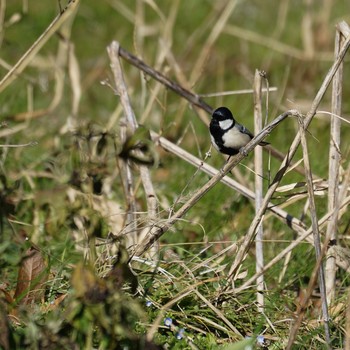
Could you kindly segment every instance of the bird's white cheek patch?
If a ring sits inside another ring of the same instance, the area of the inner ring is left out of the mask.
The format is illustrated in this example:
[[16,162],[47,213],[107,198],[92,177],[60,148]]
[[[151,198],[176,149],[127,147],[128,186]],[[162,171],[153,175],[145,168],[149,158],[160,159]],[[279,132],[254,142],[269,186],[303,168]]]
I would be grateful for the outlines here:
[[249,135],[241,133],[240,131],[235,128],[233,128],[226,132],[223,136],[224,145],[227,147],[238,149],[245,146],[251,139]]
[[219,121],[219,125],[221,129],[226,130],[230,128],[231,128],[232,124],[233,124],[233,120],[229,119],[225,119],[227,120]]

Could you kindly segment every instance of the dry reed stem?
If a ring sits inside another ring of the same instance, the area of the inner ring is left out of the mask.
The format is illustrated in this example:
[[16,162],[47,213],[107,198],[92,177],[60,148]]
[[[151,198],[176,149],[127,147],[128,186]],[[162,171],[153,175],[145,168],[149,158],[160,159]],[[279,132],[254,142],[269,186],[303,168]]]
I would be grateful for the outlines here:
[[[154,67],[159,68],[165,65],[165,72],[170,69],[166,63],[166,59],[174,72],[178,80],[186,87],[185,73],[184,75],[180,67],[177,63],[171,50],[173,39],[174,26],[175,24],[179,7],[179,0],[177,0],[172,2],[167,17],[157,8],[157,12],[161,20],[163,28],[161,32],[161,36],[158,41],[158,48],[155,54],[155,62]],[[142,124],[152,112],[154,102],[157,102],[164,111],[166,108],[158,97],[159,93],[162,92],[162,84],[158,83],[152,88],[149,83],[148,85],[145,79],[141,79],[142,87],[142,101],[140,107],[142,111],[140,122]],[[143,29],[144,23],[144,9],[145,5],[144,2],[139,1],[137,7],[135,43],[136,52],[140,50],[143,51],[144,37]],[[146,98],[146,84],[150,91],[151,96]],[[181,116],[178,110],[177,117]]]
[[119,55],[131,64],[135,66],[161,83],[168,88],[174,91],[184,98],[192,104],[201,108],[208,112],[210,115],[213,111],[213,108],[206,103],[197,95],[184,88],[175,82],[167,78],[166,76],[152,68],[146,64],[144,62],[121,47],[119,49]]
[[[243,260],[246,253],[250,247],[251,243],[254,239],[256,230],[264,216],[268,205],[275,191],[283,177],[300,143],[300,133],[298,133],[295,138],[289,150],[269,188],[264,198],[262,206],[258,214],[254,218],[248,232],[245,236],[245,240],[237,254],[234,262],[230,270],[228,279],[233,278]],[[350,44],[350,35],[345,41],[343,46],[341,49],[337,58],[332,65],[325,78],[305,118],[305,127],[307,128],[316,113],[318,107],[339,66],[343,60]]]
[[330,342],[329,319],[326,292],[324,270],[321,253],[321,243],[320,232],[318,223],[316,207],[314,194],[313,183],[310,160],[309,158],[308,147],[305,132],[306,129],[302,118],[298,118],[299,127],[299,131],[301,138],[301,142],[303,154],[304,164],[306,172],[306,177],[308,193],[308,197],[310,205],[310,213],[312,225],[312,230],[316,255],[316,261],[321,260],[320,266],[318,267],[320,294],[321,292],[322,308],[325,331],[325,336],[328,346],[330,346]]
[[[124,161],[118,158],[117,161],[117,165],[120,171],[120,175],[122,180],[124,194],[125,196],[127,205],[125,226],[128,226],[128,232],[126,236],[126,243],[125,241],[126,249],[137,244],[137,220],[136,213],[137,211],[135,197],[134,181],[131,166],[128,160]],[[125,115],[125,122],[121,125],[120,132],[120,139],[121,143],[125,143],[127,136],[127,125],[132,130],[136,130],[136,124],[134,124],[134,118],[132,117],[133,111],[130,105],[129,99],[127,91],[124,87],[124,80],[119,62],[113,53],[112,44],[106,48],[111,62],[111,67],[114,77],[116,89],[118,91],[120,99]]]
[[195,204],[231,170],[250,152],[281,122],[290,115],[296,115],[299,113],[293,110],[284,113],[279,116],[268,125],[243,148],[242,152],[231,158],[229,162],[224,165],[224,167],[203,186],[197,190],[187,202],[175,213],[166,221],[157,225],[155,225],[150,235],[140,244],[136,247],[132,255],[136,255],[139,256],[145,253],[160,237],[192,208]]
[[51,23],[47,28],[21,58],[17,62],[12,68],[5,76],[0,82],[0,93],[6,89],[23,71],[35,56],[38,52],[45,44],[53,34],[55,34],[64,22],[76,11],[79,4],[81,0],[71,0],[68,4],[63,10]]
[[350,35],[350,28],[346,21],[342,21],[340,22],[336,25],[337,30],[346,38]]
[[[258,212],[261,206],[263,197],[263,152],[261,147],[256,147],[254,150],[254,160],[255,182],[255,211]],[[254,133],[257,134],[261,131],[262,127],[262,72],[256,70],[254,80]],[[262,270],[264,265],[263,250],[263,225],[261,223],[257,230],[255,246],[256,252],[256,273]],[[257,280],[257,303],[259,312],[263,312],[264,302],[264,277],[262,274]]]
[[[131,105],[123,75],[122,69],[120,64],[119,55],[119,42],[113,41],[107,49],[111,61],[111,65],[117,90],[119,94],[121,103],[125,113],[127,122],[133,133],[138,126],[138,124]],[[149,170],[146,166],[140,164],[140,174],[143,185],[145,191],[149,218],[152,222],[156,220],[157,212],[157,201]],[[128,186],[128,192],[133,201],[129,202],[133,206],[129,209],[132,210],[129,224],[136,225],[136,206],[134,203],[134,194],[132,188],[132,176],[130,166],[126,164]],[[134,237],[134,244],[137,244],[144,237]],[[149,231],[148,230],[142,234],[148,236]],[[136,231],[136,226],[132,229]],[[156,251],[151,252],[156,254]]]
[[[339,175],[339,171],[341,155],[339,152],[340,148],[340,138],[341,120],[334,115],[341,115],[342,99],[343,64],[341,64],[333,80],[332,93],[332,101],[330,139],[329,159],[328,196],[328,211],[332,211],[334,208],[338,199]],[[326,261],[326,277],[327,299],[329,304],[333,300],[335,293],[335,288],[336,266],[335,257],[329,256]],[[336,58],[344,40],[344,38],[337,29],[335,39],[335,56]],[[331,231],[332,227],[331,222],[327,225],[327,236],[329,236],[332,242],[336,242],[337,236],[336,230]],[[331,220],[337,220],[336,217]]]
[[[165,24],[165,30],[161,33],[163,33],[161,40],[159,42],[159,46],[162,54],[167,61],[169,65],[174,73],[178,82],[186,88],[190,88],[190,85],[187,79],[185,74],[182,70],[175,57],[171,49],[173,42],[173,38],[174,28],[176,20],[176,16],[179,9],[179,0],[173,1],[173,3],[171,8],[169,12],[169,16]],[[158,68],[162,65],[158,64]]]
[[[246,94],[252,94],[254,93],[254,89],[242,89],[242,90],[222,91],[211,93],[200,94],[199,96],[202,97],[215,97],[228,96]],[[276,87],[271,87],[267,88],[262,88],[262,93],[270,92],[274,92],[278,91],[278,88]]]

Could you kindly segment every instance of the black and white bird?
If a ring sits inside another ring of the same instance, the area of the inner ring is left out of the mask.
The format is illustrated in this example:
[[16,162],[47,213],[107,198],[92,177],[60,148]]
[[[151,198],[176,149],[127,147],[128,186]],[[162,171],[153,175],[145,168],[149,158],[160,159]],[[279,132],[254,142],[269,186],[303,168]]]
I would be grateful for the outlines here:
[[[234,118],[231,112],[228,108],[224,107],[219,107],[213,112],[211,121],[209,127],[211,137],[211,141],[214,147],[220,152],[231,156],[239,153],[240,149],[249,143],[249,142],[254,136],[246,127],[238,123]],[[258,144],[263,147],[269,143],[263,141]]]

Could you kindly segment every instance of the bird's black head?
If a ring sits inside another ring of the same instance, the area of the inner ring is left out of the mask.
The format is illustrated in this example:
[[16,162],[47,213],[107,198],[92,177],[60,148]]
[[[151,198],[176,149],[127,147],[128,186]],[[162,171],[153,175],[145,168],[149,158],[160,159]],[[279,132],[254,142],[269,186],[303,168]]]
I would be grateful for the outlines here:
[[215,120],[219,122],[222,121],[227,120],[231,120],[235,121],[231,112],[228,108],[224,107],[219,107],[213,112],[212,117]]

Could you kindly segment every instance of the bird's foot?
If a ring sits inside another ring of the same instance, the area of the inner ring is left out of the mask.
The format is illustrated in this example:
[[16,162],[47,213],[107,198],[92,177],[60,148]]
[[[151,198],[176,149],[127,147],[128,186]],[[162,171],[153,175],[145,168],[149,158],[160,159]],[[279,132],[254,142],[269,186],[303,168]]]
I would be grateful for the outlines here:
[[205,155],[205,159],[212,157],[211,156],[211,150],[210,150],[206,152]]
[[239,149],[239,153],[243,155],[245,158],[248,154],[248,153],[245,149],[244,147],[243,147]]

